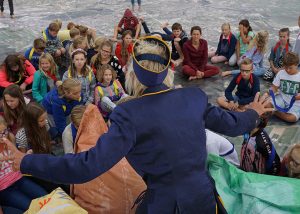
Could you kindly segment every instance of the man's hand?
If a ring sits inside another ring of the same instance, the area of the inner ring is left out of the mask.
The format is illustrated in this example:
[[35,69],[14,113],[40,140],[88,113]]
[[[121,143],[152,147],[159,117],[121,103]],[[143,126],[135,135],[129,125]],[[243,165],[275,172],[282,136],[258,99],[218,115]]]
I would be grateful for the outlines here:
[[0,158],[0,162],[3,161],[12,161],[13,165],[14,172],[15,171],[20,171],[20,166],[23,159],[26,154],[23,153],[16,148],[14,144],[7,139],[5,138],[1,138],[0,140],[0,144],[1,143],[6,145],[5,150],[6,151],[5,153],[9,155],[1,156]]
[[253,102],[249,104],[248,109],[252,109],[256,111],[257,112],[259,116],[263,115],[264,113],[274,111],[274,108],[269,108],[266,106],[270,103],[270,99],[267,93],[266,93],[262,96],[260,96],[260,92],[257,92]]

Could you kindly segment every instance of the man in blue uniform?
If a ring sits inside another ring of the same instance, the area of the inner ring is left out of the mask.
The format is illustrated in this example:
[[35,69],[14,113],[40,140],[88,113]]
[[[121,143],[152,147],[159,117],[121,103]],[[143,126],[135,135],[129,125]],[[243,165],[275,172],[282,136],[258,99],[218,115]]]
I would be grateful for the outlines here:
[[60,183],[81,183],[86,182],[107,171],[125,156],[134,169],[142,176],[147,186],[147,190],[143,198],[142,204],[137,209],[137,213],[190,213],[216,213],[216,202],[213,191],[214,187],[205,168],[205,164],[207,156],[206,149],[206,139],[205,128],[230,136],[240,135],[253,129],[260,115],[272,109],[265,109],[267,102],[264,95],[259,101],[257,96],[247,111],[242,113],[225,111],[208,103],[206,94],[198,88],[170,89],[163,82],[167,74],[170,61],[170,51],[166,43],[154,37],[145,37],[135,43],[133,54],[132,71],[129,70],[126,78],[128,89],[137,97],[116,107],[110,117],[111,125],[108,132],[100,137],[96,146],[88,151],[74,155],[70,154],[60,157],[55,157],[48,155],[25,155],[18,152],[8,141],[4,140],[14,155],[13,159],[15,168],[20,169],[22,173],[31,174],[36,177]]

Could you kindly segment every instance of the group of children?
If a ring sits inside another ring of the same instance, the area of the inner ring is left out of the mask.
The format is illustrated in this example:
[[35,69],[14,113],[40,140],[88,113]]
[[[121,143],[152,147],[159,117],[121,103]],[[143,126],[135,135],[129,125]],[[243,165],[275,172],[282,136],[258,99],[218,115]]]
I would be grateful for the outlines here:
[[[61,30],[62,24],[60,20],[55,20],[45,29],[41,32],[41,37],[34,40],[33,45],[23,55],[17,54],[8,55],[2,65],[0,72],[0,89],[3,106],[3,115],[0,119],[0,133],[2,137],[7,137],[16,144],[17,148],[23,152],[44,153],[52,153],[51,146],[62,138],[65,152],[72,153],[76,135],[85,107],[79,107],[95,103],[104,118],[108,120],[110,114],[119,102],[129,96],[124,89],[125,83],[125,76],[133,50],[133,40],[139,38],[142,26],[147,35],[155,36],[170,42],[172,47],[171,60],[173,69],[182,67],[182,72],[188,76],[189,80],[205,78],[218,74],[221,70],[216,66],[207,64],[210,57],[212,63],[226,63],[231,66],[240,65],[238,70],[226,71],[222,72],[222,76],[235,75],[225,91],[225,97],[218,97],[217,102],[221,107],[233,111],[245,111],[247,105],[253,101],[256,93],[260,91],[260,82],[258,76],[262,76],[266,80],[274,80],[270,93],[272,100],[270,105],[276,109],[275,115],[285,121],[292,122],[298,121],[300,116],[300,74],[298,69],[300,46],[300,34],[293,50],[289,42],[289,28],[284,28],[279,31],[279,40],[271,50],[270,59],[270,69],[265,70],[263,66],[263,59],[267,49],[268,37],[268,32],[260,31],[254,34],[248,20],[241,20],[239,24],[239,31],[236,36],[231,31],[229,23],[223,23],[217,51],[209,52],[207,41],[201,38],[202,31],[199,26],[191,27],[191,40],[179,23],[173,23],[171,32],[167,27],[167,23],[161,26],[164,32],[150,32],[143,18],[137,19],[128,8],[118,26],[116,26],[113,39],[96,37],[95,30],[89,27],[75,24],[70,22],[66,30]],[[269,174],[279,174],[280,160],[277,154],[271,149],[269,154],[267,148],[272,148],[272,143],[261,140],[266,133],[263,129],[266,125],[266,118],[259,128],[246,136],[243,146],[241,167],[245,170]],[[26,211],[25,206],[16,206],[2,199],[18,193],[8,191],[25,178],[19,173],[14,173],[11,164],[2,164],[0,171],[0,199],[2,203]],[[260,152],[270,155],[262,158],[263,162],[272,163],[260,170],[247,167],[253,162],[261,163],[252,157],[246,157],[248,145],[251,140],[262,142],[263,148],[268,152]],[[281,168],[287,171],[281,175],[290,175],[290,164],[289,160],[293,157],[294,162],[298,164],[295,156],[300,159],[298,147],[291,151],[285,159],[286,161]],[[32,188],[37,196],[45,194],[40,186]],[[231,152],[233,162],[238,165],[236,154]],[[27,190],[20,188],[18,194],[27,194]],[[233,152],[231,145],[227,143],[228,147]],[[121,40],[116,38],[121,33]],[[232,94],[237,87],[235,95]],[[111,41],[117,41],[116,45]],[[32,199],[33,195],[27,195]],[[274,159],[269,160],[269,156]]]

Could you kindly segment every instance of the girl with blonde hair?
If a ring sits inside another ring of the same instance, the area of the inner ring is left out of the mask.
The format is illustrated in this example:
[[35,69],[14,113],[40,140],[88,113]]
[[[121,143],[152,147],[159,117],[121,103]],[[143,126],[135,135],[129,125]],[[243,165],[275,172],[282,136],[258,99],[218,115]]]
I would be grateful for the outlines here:
[[[238,64],[240,64],[241,63],[243,59],[247,58],[252,60],[253,64],[253,74],[257,76],[263,76],[266,71],[266,70],[263,66],[263,62],[264,56],[267,50],[267,46],[269,37],[269,33],[267,31],[263,30],[264,31],[259,31],[254,38],[250,43],[248,47],[249,48],[247,52],[239,58]],[[231,71],[226,71],[222,73],[222,76],[225,76],[233,74],[234,75],[240,73],[240,70],[233,70]]]
[[41,103],[43,99],[47,93],[48,92],[55,87],[56,82],[60,79],[58,72],[58,68],[52,56],[48,53],[44,53],[40,56],[39,63],[39,70],[35,72],[34,77],[32,89],[32,93],[33,97],[36,102]]
[[81,97],[81,82],[76,79],[70,78],[65,80],[64,80],[62,84],[56,88],[53,89],[49,92],[47,94],[42,102],[43,107],[45,108],[48,114],[48,119],[51,127],[56,127],[57,131],[61,135],[67,125],[68,117],[70,115],[71,111],[75,106],[83,104]]

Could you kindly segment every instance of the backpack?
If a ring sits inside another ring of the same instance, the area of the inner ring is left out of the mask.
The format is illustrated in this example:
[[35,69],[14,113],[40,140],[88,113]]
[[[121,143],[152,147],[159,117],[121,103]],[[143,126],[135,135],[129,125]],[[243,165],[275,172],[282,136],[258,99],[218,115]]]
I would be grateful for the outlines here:
[[244,136],[244,141],[242,145],[241,152],[241,162],[240,166],[242,170],[249,172],[259,173],[261,174],[278,175],[280,171],[280,159],[270,138],[267,132],[263,129],[259,129],[253,136],[246,134]]

